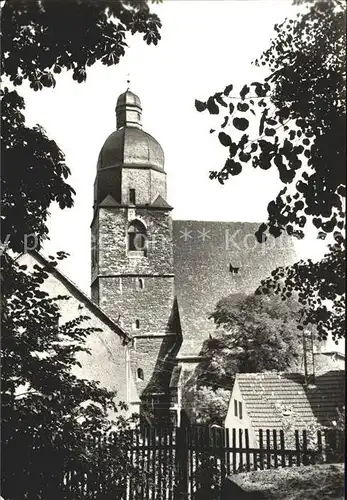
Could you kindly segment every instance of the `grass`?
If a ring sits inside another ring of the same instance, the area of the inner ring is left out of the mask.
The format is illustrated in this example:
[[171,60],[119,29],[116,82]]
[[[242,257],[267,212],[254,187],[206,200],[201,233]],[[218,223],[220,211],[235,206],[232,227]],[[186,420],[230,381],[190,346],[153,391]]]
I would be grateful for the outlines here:
[[245,473],[235,475],[231,479],[246,492],[250,493],[244,497],[256,498],[258,492],[263,500],[344,500],[344,464],[328,464],[323,465],[296,467],[280,469],[275,469]]

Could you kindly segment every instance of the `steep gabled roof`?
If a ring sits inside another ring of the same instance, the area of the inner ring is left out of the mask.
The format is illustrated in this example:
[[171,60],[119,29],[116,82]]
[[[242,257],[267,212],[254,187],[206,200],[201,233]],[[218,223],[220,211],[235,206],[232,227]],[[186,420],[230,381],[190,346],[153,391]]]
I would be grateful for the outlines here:
[[[258,244],[254,235],[260,223],[207,221],[173,220],[174,265],[175,279],[175,291],[178,301],[179,314],[182,328],[183,343],[181,348],[180,355],[199,355],[202,344],[215,329],[213,322],[207,318],[214,309],[219,300],[233,293],[253,293],[260,284],[261,280],[269,276],[272,270],[278,267],[294,263],[296,259],[292,238],[282,236],[277,239],[270,237],[266,243]],[[238,270],[231,273],[230,265]]]
[[239,387],[248,414],[254,429],[279,429],[283,428],[286,418],[290,418],[294,428],[303,429],[314,422],[322,426],[332,426],[332,421],[337,419],[337,408],[344,404],[344,372],[340,370],[328,372],[317,377],[314,385],[305,386],[303,374],[287,373],[257,373],[237,374],[235,382]]
[[[118,335],[123,338],[125,342],[130,341],[132,337],[127,333],[107,315],[83,292],[68,278],[56,267],[52,269],[51,274],[63,284],[69,291],[73,295],[79,300],[92,312],[102,321]],[[30,254],[43,266],[49,265],[50,261],[37,251],[30,252]]]

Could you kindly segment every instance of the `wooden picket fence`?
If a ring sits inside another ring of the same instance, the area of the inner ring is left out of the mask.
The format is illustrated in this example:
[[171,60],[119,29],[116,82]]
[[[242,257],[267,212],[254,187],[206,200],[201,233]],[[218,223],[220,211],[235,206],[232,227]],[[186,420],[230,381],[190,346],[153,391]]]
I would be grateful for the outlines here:
[[290,435],[281,431],[259,430],[257,445],[251,448],[249,430],[226,429],[195,425],[177,428],[150,427],[133,430],[133,443],[129,451],[129,459],[139,473],[117,486],[116,479],[108,475],[89,478],[87,473],[79,471],[68,471],[65,476],[65,484],[66,498],[100,500],[118,499],[131,500],[176,500],[181,499],[192,500],[197,497],[199,491],[221,490],[224,478],[239,472],[344,461],[344,433],[337,431],[318,431],[313,435],[307,431],[295,431]]

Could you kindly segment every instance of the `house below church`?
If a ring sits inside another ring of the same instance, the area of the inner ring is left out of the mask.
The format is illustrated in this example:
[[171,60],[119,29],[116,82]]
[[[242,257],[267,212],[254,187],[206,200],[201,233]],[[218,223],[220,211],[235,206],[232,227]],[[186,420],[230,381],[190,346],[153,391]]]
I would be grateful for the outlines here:
[[296,430],[306,430],[311,427],[318,428],[332,428],[339,418],[338,412],[344,405],[345,383],[345,374],[344,370],[322,371],[315,377],[314,383],[306,384],[304,375],[300,373],[249,373],[237,374],[231,395],[225,423],[225,428],[242,430],[249,429],[249,447],[259,447],[259,430],[270,430],[271,440],[275,429],[279,440],[279,430],[286,431],[286,437],[290,436],[290,432]]

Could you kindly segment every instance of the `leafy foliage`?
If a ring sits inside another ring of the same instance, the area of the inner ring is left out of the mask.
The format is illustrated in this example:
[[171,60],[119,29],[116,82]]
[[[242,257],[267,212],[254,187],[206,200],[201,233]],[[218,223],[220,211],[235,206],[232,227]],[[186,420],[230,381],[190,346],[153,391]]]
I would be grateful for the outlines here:
[[125,40],[127,32],[143,34],[143,38],[147,44],[157,44],[161,37],[159,31],[161,24],[159,18],[151,12],[145,0],[123,0],[119,1],[91,0],[62,2],[54,0],[12,0],[6,2],[2,10],[2,61],[1,72],[9,77],[14,85],[20,85],[25,79],[35,91],[56,85],[55,75],[65,69],[72,72],[73,79],[80,83],[87,78],[87,68],[98,61],[107,66],[117,64],[124,55],[127,44]]
[[[345,290],[341,283],[340,271],[345,267],[344,247],[345,209],[344,200],[346,191],[345,150],[345,125],[346,37],[345,27],[346,7],[342,0],[318,1],[306,2],[306,10],[294,19],[288,19],[275,27],[277,34],[270,47],[256,63],[269,67],[269,75],[264,82],[253,82],[243,87],[237,96],[230,96],[231,86],[195,106],[199,112],[206,110],[217,115],[221,109],[230,110],[221,125],[220,142],[230,150],[225,164],[219,172],[211,172],[209,177],[223,183],[232,176],[240,174],[246,164],[265,170],[275,167],[284,186],[275,199],[268,204],[268,222],[260,226],[257,236],[259,242],[266,240],[266,231],[278,238],[283,231],[298,238],[304,237],[304,229],[310,221],[316,227],[318,238],[324,238],[329,234],[334,235],[335,242],[321,263],[301,262],[292,268],[278,270],[271,279],[262,284],[262,290],[277,289],[285,297],[287,292],[297,291],[304,305],[309,304],[310,308],[307,312],[307,321],[318,321],[318,330],[322,339],[332,334],[335,339],[344,335],[341,307]],[[243,131],[253,130],[252,126],[258,129],[255,140]],[[227,133],[226,124],[232,131]]]
[[[113,392],[103,388],[96,382],[78,378],[74,373],[74,367],[79,366],[78,357],[79,352],[88,352],[85,343],[87,336],[98,330],[82,324],[89,318],[84,316],[63,323],[59,310],[59,303],[69,298],[64,296],[51,297],[42,289],[42,285],[58,262],[53,260],[45,267],[37,266],[30,272],[6,254],[2,255],[2,351],[1,355],[2,371],[2,417],[3,493],[7,499],[38,498],[39,488],[48,488],[41,492],[44,498],[59,498],[59,491],[53,490],[62,482],[50,481],[52,477],[71,467],[79,469],[97,467],[112,468],[117,477],[123,477],[132,470],[126,454],[126,444],[129,437],[129,425],[125,418],[117,415],[119,409],[126,409],[124,403],[117,403]],[[117,449],[112,451],[112,456],[98,456],[98,447],[91,448],[86,452],[86,437],[111,429],[123,432],[118,439]],[[17,481],[20,470],[21,480]]]
[[[127,454],[131,434],[128,420],[116,413],[126,405],[115,401],[115,393],[99,386],[97,382],[76,377],[74,370],[78,365],[78,353],[87,352],[85,339],[97,329],[85,327],[85,316],[60,324],[59,304],[68,297],[51,297],[40,288],[56,264],[54,258],[47,268],[37,267],[30,273],[4,250],[1,255],[2,313],[2,462],[3,495],[10,500],[49,498],[56,499],[67,498],[61,490],[63,473],[68,469],[90,474],[96,481],[98,477],[113,477],[111,484],[121,489],[112,492],[114,498],[121,498],[127,477],[135,472]],[[144,0],[102,1],[94,0],[61,2],[57,0],[6,0],[2,7],[1,75],[17,87],[27,80],[34,91],[56,86],[56,74],[69,70],[77,83],[85,82],[88,67],[99,61],[108,66],[116,64],[125,53],[127,32],[142,34],[147,44],[158,44],[160,23]],[[50,204],[56,201],[62,209],[72,206],[74,191],[66,181],[70,173],[63,154],[55,142],[49,139],[42,127],[27,128],[24,117],[25,102],[16,91],[5,87],[2,91],[2,226],[5,245],[15,252],[25,251],[26,243],[39,249],[44,239],[48,236],[47,222]],[[112,446],[94,446],[101,432],[112,429],[117,432]],[[92,446],[86,446],[86,438],[91,439]]]
[[213,389],[207,386],[196,387],[196,382],[194,378],[185,385],[185,389],[182,395],[184,407],[188,409],[191,419],[198,424],[218,425],[223,426],[227,412],[231,393],[231,390],[221,388]]
[[[56,76],[64,70],[71,72],[73,80],[80,83],[86,80],[88,67],[99,61],[108,66],[117,64],[126,51],[126,32],[142,34],[147,44],[157,44],[160,39],[160,19],[152,13],[144,0],[129,0],[117,1],[91,0],[62,2],[58,0],[12,0],[5,2],[1,12],[2,40],[1,47],[1,75],[18,87],[26,80],[34,91],[56,86]],[[64,155],[55,142],[47,137],[45,131],[39,126],[32,128],[26,127],[23,112],[25,108],[24,100],[15,91],[6,87],[1,91],[2,105],[2,204],[3,242],[16,252],[24,251],[26,244],[40,248],[43,240],[48,237],[47,220],[51,202],[57,202],[61,208],[72,207],[74,191],[66,181],[70,174]]]
[[189,400],[194,398],[195,418],[203,422],[221,424],[226,414],[231,389],[232,389],[236,373],[272,371],[286,371],[299,367],[302,355],[302,334],[298,327],[302,313],[302,309],[296,300],[282,301],[278,295],[252,295],[236,294],[220,300],[211,316],[218,328],[215,335],[205,342],[201,355],[206,358],[198,366],[194,374],[185,384],[185,396],[189,408]]
[[268,279],[263,281],[257,292],[267,294],[271,291],[279,293],[284,300],[296,293],[300,302],[305,306],[301,329],[310,323],[316,325],[317,331],[321,339],[326,340],[330,334],[336,339],[343,336],[345,329],[345,303],[344,299],[345,285],[344,238],[338,233],[335,238],[335,243],[329,246],[330,252],[320,262],[306,261],[300,261],[289,267],[276,269]]

